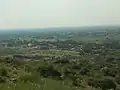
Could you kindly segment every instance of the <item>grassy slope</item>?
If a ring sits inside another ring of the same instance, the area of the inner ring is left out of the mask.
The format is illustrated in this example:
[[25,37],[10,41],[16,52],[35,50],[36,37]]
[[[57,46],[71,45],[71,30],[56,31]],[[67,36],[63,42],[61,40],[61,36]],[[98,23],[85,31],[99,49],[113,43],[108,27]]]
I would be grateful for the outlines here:
[[62,82],[50,79],[45,79],[46,81],[46,83],[33,85],[30,83],[22,83],[10,84],[6,83],[8,84],[1,84],[0,86],[0,90],[75,90],[75,88],[68,87],[67,85],[63,85]]
[[[43,83],[40,83],[39,82],[37,86],[30,84],[32,83],[27,83],[17,82],[16,84],[12,83],[6,83],[0,84],[0,90],[77,90],[74,88],[69,86],[68,83],[70,82],[66,82],[66,84],[63,84],[62,81],[59,81],[51,79],[43,79],[46,81],[46,85],[43,81]],[[60,56],[64,54],[66,55],[70,54],[71,55],[76,55],[76,53],[74,52],[69,52],[67,51],[63,53],[64,52],[53,50],[52,51],[46,50],[42,50],[44,51],[40,51],[38,54],[38,55],[53,56]],[[18,69],[16,70],[20,73],[18,75],[20,76],[26,73],[24,70],[24,65],[28,65],[32,67],[33,68],[35,68],[39,66],[39,65],[43,65],[45,63],[43,62],[42,64],[42,61],[28,61],[24,62],[24,63],[20,65],[20,69],[18,71]],[[1,64],[0,62],[0,66],[3,67],[7,68],[12,70],[12,65],[10,64],[5,64],[3,61]],[[13,75],[12,73],[11,75]],[[41,82],[41,80],[39,81]]]

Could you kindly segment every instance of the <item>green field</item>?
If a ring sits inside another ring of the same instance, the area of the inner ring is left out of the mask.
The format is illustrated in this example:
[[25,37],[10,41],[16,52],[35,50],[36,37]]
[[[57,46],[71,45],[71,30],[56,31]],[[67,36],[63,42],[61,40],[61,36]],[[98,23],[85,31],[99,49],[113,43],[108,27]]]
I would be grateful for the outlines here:
[[105,38],[105,36],[81,36],[72,38],[74,40],[78,42],[82,41],[83,42],[88,42],[86,43],[91,42],[96,42],[97,41],[102,42]]

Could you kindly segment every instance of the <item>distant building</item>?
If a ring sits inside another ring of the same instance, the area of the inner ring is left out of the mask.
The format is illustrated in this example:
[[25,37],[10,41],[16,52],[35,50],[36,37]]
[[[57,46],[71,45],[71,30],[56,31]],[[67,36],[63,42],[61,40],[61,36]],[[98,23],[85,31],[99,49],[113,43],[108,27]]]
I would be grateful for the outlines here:
[[30,43],[26,46],[31,47],[33,45]]

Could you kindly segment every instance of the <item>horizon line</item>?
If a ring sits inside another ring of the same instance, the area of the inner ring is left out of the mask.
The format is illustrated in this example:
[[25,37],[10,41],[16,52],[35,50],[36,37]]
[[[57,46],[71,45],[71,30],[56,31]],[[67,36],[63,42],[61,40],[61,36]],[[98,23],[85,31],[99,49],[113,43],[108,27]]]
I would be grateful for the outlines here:
[[21,29],[51,29],[64,28],[79,28],[92,27],[120,27],[120,24],[115,24],[117,25],[111,24],[113,25],[91,25],[77,26],[69,26],[55,27],[26,27],[12,28],[0,28],[0,30],[15,30],[18,29],[16,30]]

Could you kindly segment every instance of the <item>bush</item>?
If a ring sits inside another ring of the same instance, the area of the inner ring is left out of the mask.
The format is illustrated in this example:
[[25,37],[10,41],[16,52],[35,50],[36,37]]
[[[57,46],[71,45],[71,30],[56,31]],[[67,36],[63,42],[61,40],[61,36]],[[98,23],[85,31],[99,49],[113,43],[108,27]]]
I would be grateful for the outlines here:
[[48,76],[55,77],[60,77],[61,75],[61,73],[57,71],[54,67],[50,65],[51,66],[48,66],[40,68],[39,68],[38,72],[39,71],[41,76],[46,77],[50,77]]
[[5,68],[1,68],[0,71],[0,76],[7,76],[8,74],[7,70]]
[[76,86],[81,86],[81,81],[78,77],[77,79],[73,81],[73,85]]
[[20,76],[19,78],[19,82],[20,81],[27,83],[25,82],[34,82],[37,78],[31,75],[23,75],[25,76]]
[[6,81],[7,80],[3,77],[0,77],[0,83],[5,83]]
[[88,81],[88,85],[90,86],[97,87],[97,80],[93,78],[89,78]]
[[115,90],[117,86],[117,85],[113,78],[109,77],[104,77],[106,78],[98,79],[93,79],[93,78],[88,80],[88,85],[98,88],[100,87],[101,88],[104,90],[105,89],[114,89]]
[[120,85],[120,76],[116,76],[118,77],[115,77],[115,81]]

